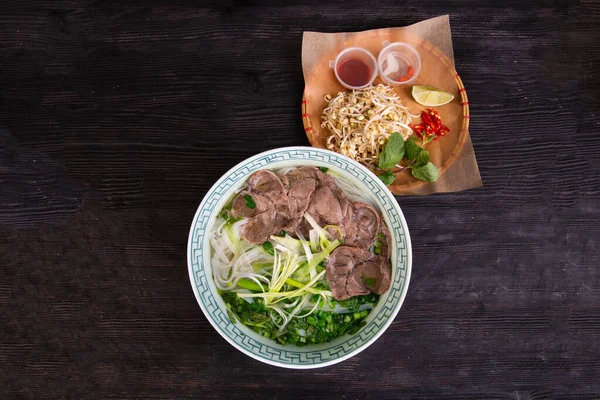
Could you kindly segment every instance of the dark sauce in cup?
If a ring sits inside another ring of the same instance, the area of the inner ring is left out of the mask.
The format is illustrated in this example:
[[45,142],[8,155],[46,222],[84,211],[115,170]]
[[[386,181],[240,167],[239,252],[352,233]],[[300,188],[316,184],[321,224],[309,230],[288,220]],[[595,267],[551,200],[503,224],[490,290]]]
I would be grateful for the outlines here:
[[368,84],[371,78],[372,72],[370,67],[362,60],[355,58],[348,58],[337,65],[337,73],[340,79],[350,86],[362,86]]

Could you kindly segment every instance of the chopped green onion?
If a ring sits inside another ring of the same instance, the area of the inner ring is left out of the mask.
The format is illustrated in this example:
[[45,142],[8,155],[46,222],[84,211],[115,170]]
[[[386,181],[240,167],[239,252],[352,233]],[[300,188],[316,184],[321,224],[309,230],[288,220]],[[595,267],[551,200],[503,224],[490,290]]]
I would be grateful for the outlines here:
[[246,201],[246,206],[251,209],[253,209],[257,206],[256,205],[253,198],[249,195],[245,195],[244,198]]
[[266,252],[271,255],[274,255],[274,249],[272,243],[268,241],[267,241],[262,244],[262,247],[265,251]]
[[242,278],[237,281],[237,285],[245,289],[255,292],[262,292],[265,290],[259,284],[249,279],[246,279]]
[[381,254],[381,250],[382,244],[378,239],[374,244],[374,250],[375,254]]

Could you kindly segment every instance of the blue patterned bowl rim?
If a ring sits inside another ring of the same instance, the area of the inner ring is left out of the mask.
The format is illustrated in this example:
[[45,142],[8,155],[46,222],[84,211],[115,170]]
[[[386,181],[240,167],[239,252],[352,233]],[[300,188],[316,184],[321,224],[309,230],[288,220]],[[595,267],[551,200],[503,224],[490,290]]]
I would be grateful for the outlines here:
[[[401,307],[407,293],[412,263],[411,241],[405,219],[396,199],[383,183],[369,170],[357,162],[335,152],[311,147],[284,147],[263,152],[241,162],[224,174],[209,190],[203,199],[194,217],[189,234],[187,256],[190,281],[197,300],[207,319],[220,335],[236,348],[247,355],[265,363],[285,368],[304,369],[328,366],[350,358],[365,349],[381,335],[393,321]],[[310,165],[327,167],[364,187],[366,192],[371,192],[373,200],[378,206],[390,230],[392,238],[392,286],[380,299],[377,305],[366,319],[367,324],[353,336],[345,335],[328,343],[298,347],[291,345],[282,346],[270,339],[262,337],[240,323],[232,323],[226,313],[224,302],[217,292],[211,276],[208,236],[204,234],[210,230],[217,214],[252,172],[259,170],[302,165]]]

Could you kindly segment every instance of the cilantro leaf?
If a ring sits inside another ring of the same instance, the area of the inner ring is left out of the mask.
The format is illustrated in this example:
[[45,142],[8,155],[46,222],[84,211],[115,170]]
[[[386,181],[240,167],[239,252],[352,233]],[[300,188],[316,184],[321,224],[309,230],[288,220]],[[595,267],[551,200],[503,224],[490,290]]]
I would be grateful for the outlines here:
[[381,169],[388,169],[393,168],[396,164],[400,162],[404,155],[405,150],[404,147],[404,141],[401,135],[397,132],[393,132],[389,138],[384,150],[381,154],[379,158],[378,167]]
[[324,173],[326,173],[327,172],[329,168],[327,167],[319,167],[320,170]]
[[412,171],[412,175],[416,178],[428,182],[435,182],[439,177],[439,170],[433,163],[429,162],[422,166],[413,166]]
[[378,175],[378,176],[383,183],[387,186],[391,185],[394,181],[395,179],[395,174],[391,171],[386,171],[385,173]]

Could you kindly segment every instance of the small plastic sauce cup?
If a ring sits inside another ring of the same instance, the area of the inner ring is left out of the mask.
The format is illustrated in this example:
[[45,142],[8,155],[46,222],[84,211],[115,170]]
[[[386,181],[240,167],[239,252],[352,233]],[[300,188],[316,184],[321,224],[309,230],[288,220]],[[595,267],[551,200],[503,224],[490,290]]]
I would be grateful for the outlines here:
[[366,88],[371,85],[378,75],[377,61],[371,52],[361,47],[349,47],[340,52],[334,61],[329,61],[329,67],[333,69],[337,80],[345,87],[353,90]]
[[414,82],[421,70],[421,59],[419,54],[413,46],[402,42],[389,43],[387,40],[382,43],[383,47],[379,54],[377,62],[380,76],[384,81],[391,85],[404,85]]

